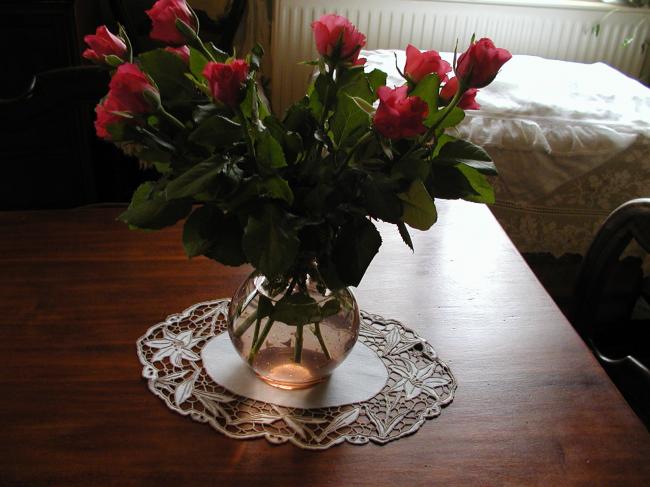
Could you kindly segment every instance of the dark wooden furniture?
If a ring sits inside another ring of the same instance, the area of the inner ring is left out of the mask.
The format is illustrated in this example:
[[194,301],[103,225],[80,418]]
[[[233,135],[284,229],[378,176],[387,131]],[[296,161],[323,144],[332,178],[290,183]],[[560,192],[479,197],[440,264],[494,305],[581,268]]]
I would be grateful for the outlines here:
[[[597,233],[583,261],[576,287],[576,314],[572,321],[603,366],[644,420],[650,426],[650,312],[634,312],[640,301],[647,307],[650,302],[650,279],[644,278],[640,259],[631,257],[621,258],[631,242],[635,242],[646,254],[650,254],[650,198],[639,198],[625,203],[610,214]],[[617,276],[625,272],[625,280]]]
[[340,445],[323,452],[305,452],[290,445],[270,446],[265,440],[239,441],[226,438],[205,425],[173,413],[146,389],[134,342],[152,324],[199,301],[230,295],[250,269],[224,267],[202,259],[186,260],[180,244],[181,226],[156,233],[130,231],[115,219],[119,209],[0,213],[0,296],[0,485],[262,485],[266,486],[523,485],[646,486],[650,484],[650,436],[588,350],[543,289],[485,206],[458,202],[440,202],[437,226],[428,233],[414,232],[414,256],[392,228],[382,229],[384,245],[356,293],[362,309],[401,320],[427,338],[452,370],[460,384],[454,402],[413,436],[382,446]]

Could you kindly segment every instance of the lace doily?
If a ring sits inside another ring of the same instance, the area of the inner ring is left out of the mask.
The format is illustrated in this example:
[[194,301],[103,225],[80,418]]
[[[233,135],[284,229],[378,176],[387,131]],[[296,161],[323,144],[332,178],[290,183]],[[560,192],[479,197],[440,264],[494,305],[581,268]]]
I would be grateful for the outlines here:
[[214,337],[225,331],[228,300],[216,300],[197,304],[178,314],[171,315],[163,322],[152,327],[137,342],[138,355],[150,390],[164,401],[169,408],[196,421],[207,423],[220,432],[232,438],[266,438],[269,442],[278,444],[288,442],[307,449],[325,449],[344,441],[360,445],[371,441],[382,444],[416,432],[427,419],[433,419],[441,413],[441,408],[451,403],[457,384],[451,372],[425,340],[399,322],[363,312],[359,340],[375,352],[387,368],[388,378],[384,387],[378,394],[366,401],[330,407],[307,409],[290,408],[267,403],[234,394],[213,381],[201,365],[201,349]]

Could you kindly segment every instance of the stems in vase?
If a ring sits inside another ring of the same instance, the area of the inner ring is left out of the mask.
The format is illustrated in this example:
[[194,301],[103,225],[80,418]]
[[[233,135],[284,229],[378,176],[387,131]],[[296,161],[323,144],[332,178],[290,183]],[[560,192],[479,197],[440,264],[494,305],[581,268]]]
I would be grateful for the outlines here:
[[297,325],[296,328],[296,341],[294,349],[294,363],[300,363],[302,354],[303,342],[303,329],[304,325]]
[[314,325],[313,332],[314,334],[317,338],[323,352],[325,356],[329,361],[331,358],[330,354],[326,345],[320,329],[320,322],[316,322]]
[[254,331],[252,343],[256,343],[257,342],[260,329],[261,322],[261,318],[257,318]]
[[259,350],[266,339],[274,322],[275,321],[269,318],[261,334],[258,338],[253,344],[249,353],[248,360],[249,363],[252,364]]

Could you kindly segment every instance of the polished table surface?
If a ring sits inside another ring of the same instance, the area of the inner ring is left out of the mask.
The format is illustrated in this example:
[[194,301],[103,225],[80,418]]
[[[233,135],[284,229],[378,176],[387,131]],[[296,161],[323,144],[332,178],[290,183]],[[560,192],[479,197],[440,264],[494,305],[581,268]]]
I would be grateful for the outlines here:
[[186,260],[180,242],[180,226],[159,232],[130,231],[114,219],[120,209],[85,209],[65,211],[0,213],[0,485],[283,485],[317,486],[444,485],[582,485],[587,486],[650,485],[650,436],[520,257],[486,207],[462,202],[440,202],[439,221],[429,233],[413,232],[414,255],[391,227],[382,229],[384,244],[356,293],[362,309],[402,321],[430,341],[457,378],[459,386],[453,403],[415,434],[383,446],[343,444],[322,452],[304,451],[289,444],[274,446],[263,440],[233,440],[171,411],[146,389],[134,342],[152,325],[194,303],[230,295],[250,269],[224,267],[202,258]]

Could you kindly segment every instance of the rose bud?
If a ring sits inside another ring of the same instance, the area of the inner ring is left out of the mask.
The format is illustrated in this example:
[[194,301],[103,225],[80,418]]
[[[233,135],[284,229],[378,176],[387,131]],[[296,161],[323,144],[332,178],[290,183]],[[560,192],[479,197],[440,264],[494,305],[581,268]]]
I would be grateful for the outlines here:
[[96,120],[94,124],[97,136],[106,140],[111,140],[112,137],[109,131],[109,126],[119,123],[126,120],[122,117],[111,112],[115,111],[119,111],[119,108],[112,97],[109,95],[100,103],[95,107],[96,116]]
[[[476,110],[480,109],[480,104],[477,103],[475,99],[479,89],[474,88],[470,88],[463,93],[457,106],[462,109],[469,110]],[[458,78],[454,77],[449,79],[440,92],[440,99],[443,105],[447,105],[455,95],[459,88]]]
[[376,130],[382,135],[391,139],[397,139],[411,137],[424,133],[427,128],[423,125],[423,121],[428,114],[428,105],[423,100],[416,96],[407,96],[408,92],[408,86],[403,86],[392,89],[382,85],[377,91],[380,102],[373,120],[373,124]]
[[159,98],[158,90],[154,87],[143,72],[135,64],[129,63],[124,63],[118,67],[109,84],[109,97],[113,100],[118,111],[130,112],[136,114],[147,113],[157,108],[150,103],[145,95],[145,91],[151,94],[150,98]]
[[190,51],[188,45],[184,45],[179,47],[166,47],[165,50],[166,51],[176,55],[182,59],[186,64],[189,64],[190,56]]
[[365,35],[359,32],[356,28],[349,20],[344,17],[332,14],[327,14],[311,24],[315,39],[317,50],[322,56],[356,64],[361,48],[365,46],[366,40]]
[[459,56],[456,67],[456,74],[468,88],[481,88],[486,86],[493,81],[502,65],[509,60],[513,56],[507,50],[495,47],[494,43],[489,38],[483,38],[471,45],[464,53]]
[[105,25],[97,27],[95,35],[87,35],[83,38],[85,42],[89,47],[83,52],[82,56],[87,59],[99,64],[106,64],[105,56],[115,56],[121,59],[125,59],[127,52],[127,47],[124,41],[119,37],[111,33]]
[[243,85],[248,75],[249,66],[245,61],[237,59],[227,63],[223,63],[209,62],[205,67],[203,73],[207,80],[210,91],[214,99],[232,108],[236,107],[242,99],[242,91]]
[[145,12],[152,21],[152,30],[149,36],[153,39],[170,44],[177,45],[185,44],[186,40],[184,36],[179,32],[176,26],[176,18],[181,20],[195,30],[197,29],[196,20],[185,0],[158,0],[151,9]]
[[436,73],[440,82],[444,82],[447,78],[447,73],[451,71],[451,65],[447,62],[441,59],[439,53],[434,50],[422,52],[415,47],[409,44],[406,50],[406,62],[404,70],[406,76],[415,83],[417,83],[428,74],[432,73]]

